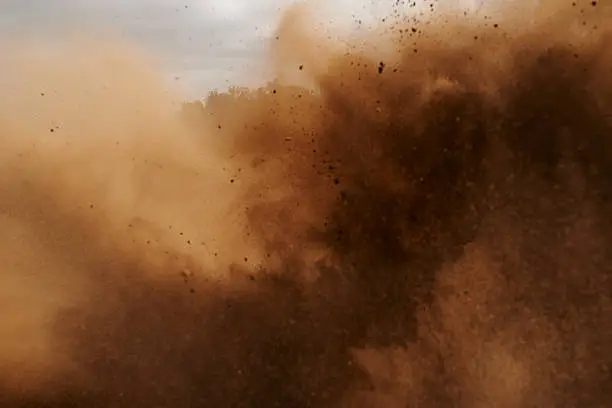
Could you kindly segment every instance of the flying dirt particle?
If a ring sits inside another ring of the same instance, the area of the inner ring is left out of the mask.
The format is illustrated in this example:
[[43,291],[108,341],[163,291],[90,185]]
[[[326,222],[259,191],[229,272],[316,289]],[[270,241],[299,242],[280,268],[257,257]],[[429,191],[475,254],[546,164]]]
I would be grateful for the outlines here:
[[303,70],[303,65],[299,65],[299,69],[300,71]]
[[593,7],[596,6],[597,6],[597,1],[592,1],[591,4]]
[[378,73],[381,74],[383,73],[385,66],[384,62],[381,61],[379,64],[378,69]]
[[181,275],[185,283],[189,283],[187,282],[193,277],[194,273],[189,269],[184,269],[180,271],[180,275]]

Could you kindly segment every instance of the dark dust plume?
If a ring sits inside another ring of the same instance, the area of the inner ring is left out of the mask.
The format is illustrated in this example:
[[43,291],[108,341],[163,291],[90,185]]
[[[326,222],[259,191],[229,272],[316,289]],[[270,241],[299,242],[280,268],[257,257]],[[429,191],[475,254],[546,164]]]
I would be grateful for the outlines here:
[[[589,3],[579,3],[533,24],[513,27],[510,18],[481,24],[398,22],[382,40],[388,50],[379,54],[354,48],[330,55],[325,64],[313,59],[295,64],[295,69],[310,76],[317,89],[311,91],[276,83],[265,89],[211,96],[201,113],[211,125],[206,130],[222,140],[240,174],[226,183],[241,193],[231,207],[249,220],[243,232],[255,243],[263,259],[232,264],[223,279],[211,278],[197,262],[169,244],[163,249],[132,243],[108,220],[61,204],[71,202],[69,181],[42,178],[43,170],[19,172],[30,184],[4,176],[2,206],[48,241],[49,262],[67,252],[66,265],[92,282],[87,288],[88,299],[55,315],[52,332],[68,358],[67,369],[33,387],[24,387],[7,372],[5,392],[0,393],[2,407],[413,407],[603,407],[612,404],[612,251],[606,250],[612,243],[612,64],[609,16]],[[308,44],[310,36],[297,34],[294,24],[280,25],[279,36]],[[181,197],[200,194],[192,183]],[[106,216],[123,221],[116,212]]]

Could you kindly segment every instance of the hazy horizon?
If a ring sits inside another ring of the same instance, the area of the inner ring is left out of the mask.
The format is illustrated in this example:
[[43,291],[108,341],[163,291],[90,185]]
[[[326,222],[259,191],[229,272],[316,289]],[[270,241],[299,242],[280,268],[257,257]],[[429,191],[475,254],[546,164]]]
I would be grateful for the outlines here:
[[[128,2],[117,0],[95,2],[80,0],[48,0],[44,2],[31,0],[6,0],[0,4],[0,36],[10,41],[12,36],[19,35],[48,40],[55,33],[62,30],[104,32],[117,36],[142,48],[153,56],[161,60],[168,77],[189,98],[201,98],[213,89],[224,90],[230,85],[243,86],[256,86],[272,79],[265,75],[271,71],[264,65],[267,46],[267,42],[271,40],[283,10],[296,0],[136,0]],[[389,12],[393,3],[362,0],[354,1],[340,0],[332,4],[320,2],[322,23],[331,26],[336,30],[352,30],[359,22],[372,23]],[[465,6],[474,6],[482,0],[452,0],[453,5],[458,1]]]

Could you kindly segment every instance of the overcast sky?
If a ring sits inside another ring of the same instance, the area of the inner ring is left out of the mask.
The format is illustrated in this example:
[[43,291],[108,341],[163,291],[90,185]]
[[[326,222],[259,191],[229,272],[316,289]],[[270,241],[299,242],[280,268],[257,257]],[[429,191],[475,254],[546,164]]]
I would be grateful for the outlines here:
[[[228,84],[251,85],[246,79],[252,80],[263,74],[262,62],[268,38],[272,35],[283,9],[296,0],[0,0],[0,34],[5,38],[16,31],[33,35],[43,35],[58,28],[92,28],[118,34],[131,41],[135,41],[165,61],[169,77],[176,78],[183,87],[190,90],[191,96],[204,95],[211,88],[225,88]],[[361,20],[371,16],[379,5],[396,3],[390,0],[330,0],[321,4],[330,4],[330,19],[335,19],[337,23],[354,19],[357,14]]]
[[[156,56],[166,61],[168,73],[182,82],[184,87],[192,88],[194,93],[205,94],[208,89],[226,87],[228,83],[241,82],[240,78],[253,77],[253,71],[260,70],[260,64],[266,45],[266,38],[271,35],[280,17],[281,8],[288,6],[292,0],[0,0],[0,34],[5,38],[15,32],[34,36],[43,35],[58,29],[88,27],[120,35],[145,47]],[[252,75],[244,75],[245,70]]]

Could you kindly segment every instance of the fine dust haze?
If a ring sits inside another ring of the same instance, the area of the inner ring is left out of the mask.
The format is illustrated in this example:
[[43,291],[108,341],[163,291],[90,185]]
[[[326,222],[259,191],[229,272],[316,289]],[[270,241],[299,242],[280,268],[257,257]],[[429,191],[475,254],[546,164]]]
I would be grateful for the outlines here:
[[[612,250],[612,144],[612,15],[602,2],[562,0],[523,16],[517,2],[502,13],[453,13],[428,2],[415,14],[397,12],[353,42],[311,33],[315,1],[288,10],[272,42],[269,64],[278,81],[247,96],[216,95],[195,122],[177,114],[176,99],[147,55],[111,41],[72,40],[45,51],[31,42],[3,44],[0,110],[0,257],[0,408],[285,407],[289,408],[510,407],[612,407]],[[309,84],[306,90],[290,83]]]

